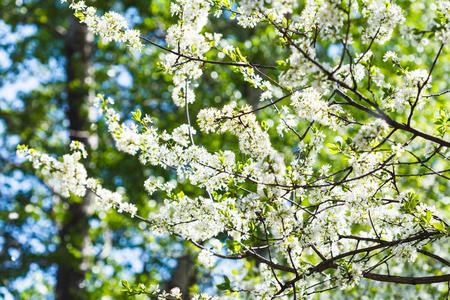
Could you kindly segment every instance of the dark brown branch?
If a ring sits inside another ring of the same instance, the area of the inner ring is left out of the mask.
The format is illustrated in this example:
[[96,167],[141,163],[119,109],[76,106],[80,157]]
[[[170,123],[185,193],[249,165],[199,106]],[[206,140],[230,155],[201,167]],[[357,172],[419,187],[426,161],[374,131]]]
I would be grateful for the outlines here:
[[427,98],[430,97],[435,97],[443,95],[450,92],[450,88],[449,90],[446,90],[439,93],[422,96]]
[[442,146],[450,147],[450,142],[428,134],[420,131],[409,126],[405,124],[398,123],[385,114],[383,113],[376,112],[356,102],[347,95],[338,89],[335,89],[337,93],[346,100],[347,100],[349,104],[373,116],[384,120],[392,127],[396,129],[400,129],[411,133],[414,135],[421,137],[426,140],[434,142]]
[[422,84],[418,86],[418,89],[416,98],[414,102],[411,106],[411,108],[410,113],[408,117],[407,123],[408,127],[411,123],[412,118],[417,104],[418,104],[420,97],[420,95],[423,89],[429,81],[432,73],[439,57],[443,49],[444,45],[442,43],[435,58],[431,66],[430,70],[426,79]]
[[401,284],[409,284],[413,285],[422,284],[428,284],[444,282],[450,281],[450,274],[443,275],[439,276],[419,277],[408,277],[398,276],[386,275],[370,273],[363,274],[364,278],[365,278],[377,281],[394,283]]
[[450,262],[443,258],[435,254],[428,252],[429,251],[419,249],[418,252],[423,254],[436,260],[437,260],[442,263],[448,266],[450,266]]
[[[216,119],[215,121],[219,121],[229,119],[229,120],[233,119],[238,118],[245,115],[257,112],[266,108],[272,106],[281,101],[287,98],[293,94],[295,92],[293,91],[281,97],[276,100],[269,103],[263,106],[257,108],[253,110],[247,112],[243,112],[237,115],[233,116],[224,116]],[[305,87],[301,89],[308,88],[306,87]]]
[[160,45],[157,43],[143,36],[139,37],[144,41],[165,51],[173,54],[187,59],[191,61],[196,61],[204,63],[219,65],[223,65],[239,67],[248,68],[253,68],[257,67],[257,68],[274,70],[277,68],[274,66],[268,66],[256,64],[237,63],[231,62],[216,61],[208,60],[203,59],[189,56]]

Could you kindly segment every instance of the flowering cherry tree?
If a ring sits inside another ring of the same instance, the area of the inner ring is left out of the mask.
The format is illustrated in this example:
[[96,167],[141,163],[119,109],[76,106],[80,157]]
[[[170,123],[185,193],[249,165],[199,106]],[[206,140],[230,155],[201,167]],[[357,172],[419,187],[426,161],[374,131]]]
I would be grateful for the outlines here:
[[[447,1],[257,0],[176,0],[171,3],[171,13],[178,21],[166,31],[164,45],[146,38],[144,33],[129,28],[124,17],[114,12],[101,13],[83,1],[68,2],[76,17],[105,42],[114,41],[124,43],[135,52],[151,46],[161,51],[161,68],[173,80],[172,99],[179,110],[184,110],[186,117],[170,132],[158,127],[158,116],[144,114],[138,109],[132,115],[133,122],[124,122],[114,108],[114,99],[99,93],[92,105],[104,118],[117,149],[137,157],[144,167],[158,167],[167,170],[167,178],[142,178],[150,199],[155,191],[165,196],[156,213],[141,215],[131,200],[116,192],[105,189],[99,179],[89,177],[82,163],[87,154],[83,144],[73,141],[70,152],[59,159],[21,145],[17,151],[26,157],[47,181],[52,189],[63,196],[71,194],[82,196],[88,191],[95,193],[99,209],[113,209],[147,223],[154,235],[175,235],[192,243],[201,250],[197,260],[206,267],[212,267],[218,258],[245,262],[236,277],[224,277],[216,295],[197,294],[194,299],[229,297],[264,299],[279,298],[299,299],[330,290],[351,288],[364,280],[413,285],[450,282],[450,263],[447,252],[450,229],[445,204],[449,202],[449,149],[448,128],[450,121],[448,110],[448,55],[450,5]],[[215,107],[204,107],[198,111],[189,111],[190,105],[203,99],[196,99],[196,88],[202,84],[204,70],[210,66],[233,70],[258,93],[258,104],[244,98]],[[238,48],[235,37],[207,30],[217,17],[247,30],[262,27],[268,28],[266,42],[280,50],[269,65],[247,59],[245,49]],[[131,286],[124,282],[125,291],[130,294],[150,294],[169,299],[181,299],[180,290],[162,291],[156,286]],[[233,150],[219,145],[215,148],[203,146],[201,140],[216,138],[220,135],[231,136],[239,145]],[[401,270],[411,263],[423,271],[405,275]],[[413,9],[423,10],[421,23],[410,17]],[[198,192],[194,195],[182,190],[180,184],[191,184]],[[431,262],[425,268],[423,261]]]

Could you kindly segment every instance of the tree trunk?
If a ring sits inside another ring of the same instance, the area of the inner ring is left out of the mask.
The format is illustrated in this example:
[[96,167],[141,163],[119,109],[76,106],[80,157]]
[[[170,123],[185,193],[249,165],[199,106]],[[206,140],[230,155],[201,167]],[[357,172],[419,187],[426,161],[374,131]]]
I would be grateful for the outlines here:
[[177,265],[173,271],[171,275],[172,275],[170,280],[167,285],[169,290],[175,287],[178,287],[183,295],[183,299],[186,300],[190,299],[189,291],[189,287],[193,285],[196,281],[196,275],[194,258],[190,254],[186,254],[181,256],[177,259]]
[[[88,193],[82,200],[72,197],[67,200],[68,207],[62,222],[58,224],[60,242],[56,256],[58,267],[55,293],[56,299],[83,299],[87,298],[84,285],[85,273],[85,266],[83,266],[84,247],[88,238],[89,218],[88,207],[90,195]],[[86,131],[87,115],[84,105],[87,101],[89,96],[89,88],[86,82],[91,67],[92,47],[86,27],[80,24],[78,20],[73,17],[64,40],[64,51],[66,62],[65,70],[66,74],[66,116],[69,121],[70,140],[77,140],[87,145],[88,141],[88,136]]]

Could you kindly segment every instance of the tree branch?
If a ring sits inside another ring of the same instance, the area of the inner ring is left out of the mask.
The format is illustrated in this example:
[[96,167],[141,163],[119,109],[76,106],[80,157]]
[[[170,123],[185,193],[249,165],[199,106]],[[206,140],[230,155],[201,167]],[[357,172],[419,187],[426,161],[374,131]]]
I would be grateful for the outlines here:
[[450,281],[450,274],[443,275],[439,276],[419,277],[411,277],[395,276],[378,274],[370,273],[366,273],[362,275],[365,278],[377,281],[394,283],[401,284],[409,284],[413,285],[422,284],[428,284],[444,282]]

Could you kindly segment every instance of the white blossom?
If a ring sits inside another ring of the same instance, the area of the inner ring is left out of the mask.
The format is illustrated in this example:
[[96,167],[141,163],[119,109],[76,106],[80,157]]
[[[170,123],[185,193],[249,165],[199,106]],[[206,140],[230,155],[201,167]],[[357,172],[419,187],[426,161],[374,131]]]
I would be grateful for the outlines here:
[[295,92],[291,97],[292,105],[295,109],[297,113],[300,117],[304,118],[310,121],[316,121],[324,125],[329,126],[334,129],[337,129],[339,119],[334,117],[340,113],[340,106],[332,106],[323,99],[323,94],[313,87],[309,87],[299,92]]
[[133,49],[140,50],[143,46],[140,40],[140,31],[129,29],[125,18],[117,12],[107,12],[102,16],[100,17],[96,15],[96,8],[86,5],[84,1],[74,1],[69,5],[75,12],[81,22],[86,24],[89,29],[93,32],[100,35],[103,41],[107,42],[114,41],[127,43],[127,45]]

